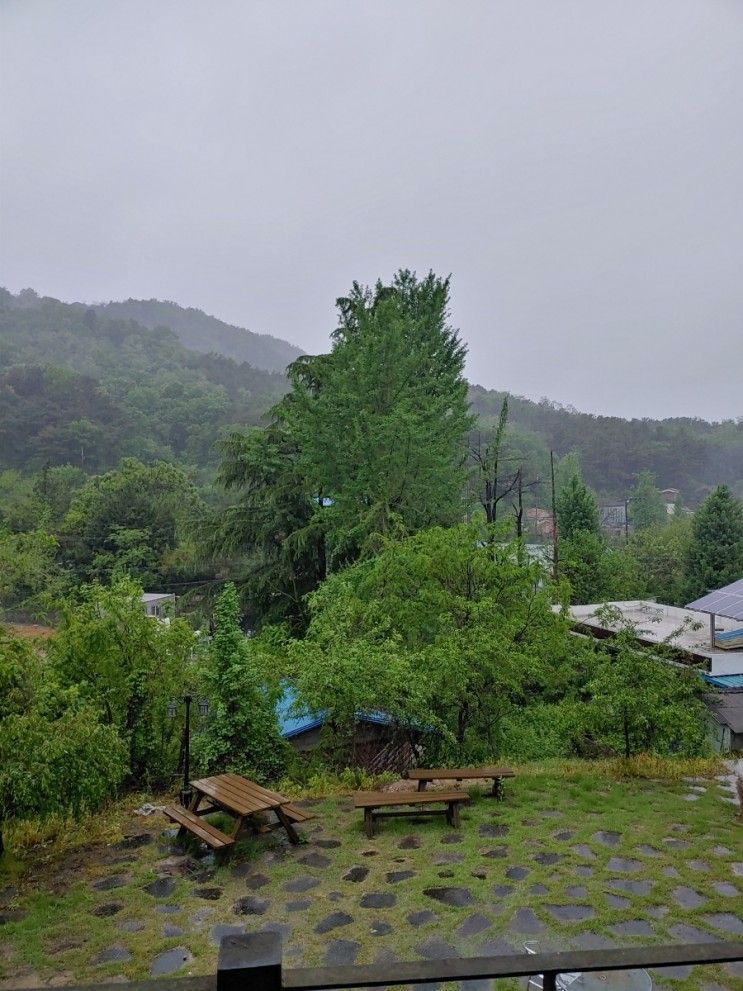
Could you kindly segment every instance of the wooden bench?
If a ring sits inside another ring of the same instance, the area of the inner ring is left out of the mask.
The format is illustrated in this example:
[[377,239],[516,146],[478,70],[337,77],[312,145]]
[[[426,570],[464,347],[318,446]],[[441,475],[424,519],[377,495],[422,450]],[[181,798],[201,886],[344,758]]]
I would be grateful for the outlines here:
[[218,829],[202,819],[199,815],[181,806],[169,806],[164,809],[164,814],[170,819],[180,824],[179,836],[184,830],[191,833],[217,852],[222,852],[234,844],[234,838],[225,834]]
[[430,781],[437,780],[453,780],[460,783],[464,780],[481,779],[493,779],[492,795],[499,800],[503,800],[503,778],[515,778],[515,773],[512,769],[487,766],[476,768],[458,768],[454,769],[440,768],[423,768],[411,769],[407,775],[408,779],[418,781],[418,791],[423,792]]
[[[374,834],[374,824],[377,819],[385,817],[406,816],[445,815],[450,826],[457,829],[460,825],[460,804],[469,801],[469,796],[460,791],[427,793],[418,792],[358,792],[354,793],[354,808],[364,809],[364,823],[367,836],[371,838]],[[420,808],[415,806],[428,805],[443,804],[447,807],[443,809]],[[397,811],[390,811],[391,807],[398,807]],[[410,807],[399,810],[402,805]]]

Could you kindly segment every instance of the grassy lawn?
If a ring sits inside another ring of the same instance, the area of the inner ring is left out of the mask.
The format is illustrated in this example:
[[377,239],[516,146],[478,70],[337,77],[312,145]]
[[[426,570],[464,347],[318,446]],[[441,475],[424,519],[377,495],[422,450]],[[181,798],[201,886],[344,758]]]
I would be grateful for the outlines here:
[[[698,782],[616,781],[595,775],[589,765],[566,772],[548,768],[524,768],[507,784],[504,803],[477,795],[463,811],[461,831],[450,831],[443,818],[382,820],[378,834],[369,841],[347,795],[311,802],[316,818],[300,829],[306,842],[290,849],[277,833],[248,842],[232,861],[220,867],[174,849],[163,816],[140,818],[121,813],[116,837],[67,852],[36,870],[33,865],[0,894],[0,977],[6,986],[144,978],[152,973],[205,974],[215,970],[218,938],[231,926],[247,932],[271,927],[283,933],[286,965],[359,962],[522,951],[523,940],[538,938],[546,949],[743,938],[743,828],[715,779]],[[682,989],[723,987],[743,991],[743,964],[655,973],[653,982]],[[145,833],[141,841],[123,838]]]

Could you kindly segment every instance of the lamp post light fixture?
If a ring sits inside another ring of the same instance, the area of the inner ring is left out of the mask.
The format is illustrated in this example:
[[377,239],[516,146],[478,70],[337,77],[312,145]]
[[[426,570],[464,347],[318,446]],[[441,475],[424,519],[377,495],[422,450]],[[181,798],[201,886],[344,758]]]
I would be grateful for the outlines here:
[[[184,741],[183,785],[180,791],[180,802],[182,806],[188,808],[193,797],[193,790],[190,785],[190,713],[191,705],[194,700],[192,694],[185,694],[180,702],[185,705],[186,712],[185,716]],[[198,698],[197,703],[199,715],[205,717],[209,711],[209,704],[206,698]],[[167,715],[171,718],[175,718],[179,705],[179,700],[170,700],[167,705]]]

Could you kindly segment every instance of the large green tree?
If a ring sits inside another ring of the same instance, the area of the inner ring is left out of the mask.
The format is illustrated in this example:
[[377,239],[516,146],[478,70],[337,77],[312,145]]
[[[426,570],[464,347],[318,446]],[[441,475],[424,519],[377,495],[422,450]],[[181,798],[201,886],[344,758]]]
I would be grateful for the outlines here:
[[556,507],[558,535],[560,539],[571,540],[579,533],[583,534],[588,533],[598,536],[600,532],[597,500],[593,493],[580,479],[578,475],[574,474],[563,488],[557,499]]
[[[321,576],[374,551],[387,535],[412,533],[433,525],[450,525],[462,518],[466,467],[465,434],[472,424],[463,372],[465,349],[448,321],[449,281],[431,274],[420,280],[409,271],[400,271],[388,287],[379,283],[372,289],[355,284],[348,296],[338,301],[339,325],[333,334],[331,353],[297,360],[289,369],[291,391],[276,407],[267,439],[229,440],[221,475],[245,495],[244,512],[236,511],[228,517],[240,530],[228,540],[255,558],[260,584],[273,586],[277,599],[316,582]],[[267,472],[255,457],[262,445],[273,469]],[[247,520],[253,506],[261,509],[261,519],[254,523]],[[275,463],[279,452],[287,454],[283,465]],[[296,615],[287,596],[287,613]],[[288,494],[288,508],[281,504]]]
[[743,507],[726,486],[722,484],[712,491],[699,508],[693,520],[691,539],[687,550],[685,596],[687,601],[697,598],[709,591],[726,585],[743,577]]
[[662,493],[655,487],[655,477],[651,471],[643,471],[639,474],[636,487],[633,489],[630,500],[630,519],[636,530],[643,530],[648,528],[661,526],[668,522],[668,515]]
[[570,637],[563,617],[551,611],[551,597],[541,566],[523,560],[516,545],[504,545],[488,540],[488,533],[471,524],[449,528],[433,528],[400,541],[387,540],[379,555],[331,576],[312,597],[312,621],[305,639],[289,645],[289,654],[301,699],[313,710],[325,709],[328,721],[345,741],[357,711],[384,710],[403,727],[417,725],[438,728],[439,734],[426,739],[430,754],[438,738],[445,755],[455,760],[484,759],[509,750],[501,729],[504,718],[534,697],[541,697],[567,655],[581,650]]

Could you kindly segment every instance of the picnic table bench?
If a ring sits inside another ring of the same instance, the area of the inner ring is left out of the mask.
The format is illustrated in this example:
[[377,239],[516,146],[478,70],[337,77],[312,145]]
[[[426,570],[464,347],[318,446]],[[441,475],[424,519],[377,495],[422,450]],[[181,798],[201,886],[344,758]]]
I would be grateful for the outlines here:
[[[180,825],[179,836],[185,831],[195,836],[217,852],[224,852],[233,845],[247,818],[258,813],[273,811],[277,818],[277,823],[258,827],[261,832],[284,827],[291,843],[299,844],[299,838],[294,828],[294,824],[313,818],[312,814],[306,813],[282,796],[236,774],[222,774],[192,781],[193,797],[187,809],[181,806],[169,806],[164,811],[166,816]],[[222,810],[235,819],[231,835],[204,821],[203,817]],[[204,801],[208,803],[205,807],[200,807]]]
[[418,791],[423,792],[430,781],[437,780],[453,780],[459,783],[464,780],[468,780],[484,778],[493,780],[492,795],[500,800],[503,800],[503,778],[515,778],[515,773],[512,769],[500,767],[487,766],[475,768],[457,768],[453,769],[441,768],[419,768],[408,770],[407,778],[418,782]]
[[[374,834],[374,822],[381,817],[438,815],[445,815],[449,825],[454,828],[460,828],[460,804],[469,801],[469,796],[460,791],[430,793],[414,792],[354,792],[354,807],[364,810],[364,823],[366,835],[371,838]],[[438,803],[446,805],[445,809],[435,809],[419,807]],[[399,809],[402,805],[410,808]],[[394,812],[391,807],[399,807]]]

